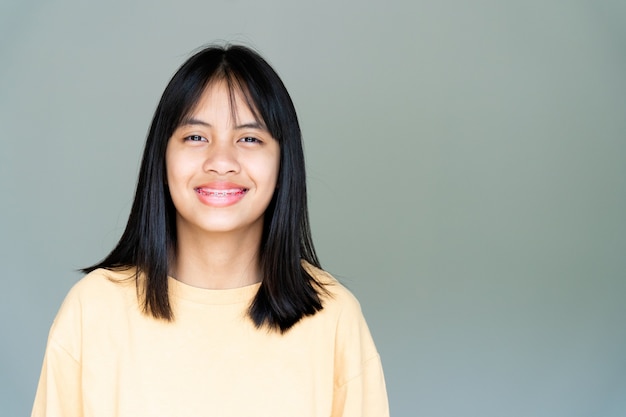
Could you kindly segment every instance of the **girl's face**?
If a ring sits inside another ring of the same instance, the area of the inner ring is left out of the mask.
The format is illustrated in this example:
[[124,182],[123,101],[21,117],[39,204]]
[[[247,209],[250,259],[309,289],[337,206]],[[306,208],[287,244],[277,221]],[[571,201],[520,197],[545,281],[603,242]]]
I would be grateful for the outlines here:
[[260,234],[263,226],[263,216],[275,191],[279,169],[280,153],[279,145],[263,125],[259,125],[240,93],[234,95],[232,104],[228,88],[224,82],[217,82],[207,88],[191,115],[178,127],[169,140],[165,156],[168,187],[177,212],[176,221],[178,234],[189,232],[194,233],[255,232]]

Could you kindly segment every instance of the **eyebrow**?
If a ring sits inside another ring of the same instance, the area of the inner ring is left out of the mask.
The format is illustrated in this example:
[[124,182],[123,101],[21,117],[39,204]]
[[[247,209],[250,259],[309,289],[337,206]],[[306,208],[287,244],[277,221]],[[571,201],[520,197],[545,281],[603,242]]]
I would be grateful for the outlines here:
[[212,125],[208,123],[198,119],[194,118],[186,118],[188,119],[184,119],[180,125],[182,126],[195,125],[200,125],[208,127],[212,127]]
[[[247,123],[238,125],[233,128],[236,130],[249,129],[268,130],[265,126],[258,122]],[[205,126],[210,128],[213,127],[210,123],[191,117],[193,118],[184,119],[180,126],[196,125],[200,125]]]

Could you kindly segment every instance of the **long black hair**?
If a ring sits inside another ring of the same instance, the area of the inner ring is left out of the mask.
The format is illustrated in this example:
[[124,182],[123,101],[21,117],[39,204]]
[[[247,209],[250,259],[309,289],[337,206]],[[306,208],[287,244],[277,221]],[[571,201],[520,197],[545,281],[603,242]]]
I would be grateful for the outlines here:
[[177,242],[175,218],[176,211],[166,184],[165,152],[168,141],[177,128],[193,109],[208,85],[216,81],[225,81],[232,97],[236,92],[242,94],[254,116],[260,119],[280,145],[280,166],[276,190],[265,213],[260,252],[262,283],[249,308],[249,315],[257,327],[265,326],[284,332],[305,316],[314,314],[323,308],[320,295],[324,290],[322,285],[302,267],[302,260],[320,268],[313,244],[308,220],[305,169],[301,133],[294,105],[283,83],[275,71],[258,53],[244,46],[230,45],[206,47],[195,54],[180,67],[165,89],[154,115],[146,141],[134,200],[126,228],[118,244],[103,261],[82,270],[87,273],[99,268],[118,270],[136,268],[136,281],[143,274],[142,288],[144,312],[158,319],[173,320],[174,316],[168,296],[168,270],[174,256]]

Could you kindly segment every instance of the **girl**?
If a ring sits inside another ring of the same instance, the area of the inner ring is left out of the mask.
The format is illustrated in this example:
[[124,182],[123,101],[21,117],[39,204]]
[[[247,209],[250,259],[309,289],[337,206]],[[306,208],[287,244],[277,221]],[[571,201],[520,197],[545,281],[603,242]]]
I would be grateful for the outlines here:
[[135,197],[126,229],[116,247],[103,261],[84,270],[88,274],[70,290],[51,328],[41,376],[32,413],[32,417],[266,416],[270,417],[388,416],[388,405],[380,359],[355,297],[320,267],[311,238],[307,214],[305,174],[301,135],[293,103],[277,74],[261,56],[243,46],[204,48],[182,65],[163,92],[147,137]]

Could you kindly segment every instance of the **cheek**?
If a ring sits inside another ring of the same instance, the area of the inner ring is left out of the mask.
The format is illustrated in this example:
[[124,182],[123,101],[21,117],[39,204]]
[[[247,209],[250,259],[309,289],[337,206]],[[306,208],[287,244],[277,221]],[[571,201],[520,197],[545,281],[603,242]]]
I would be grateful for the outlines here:
[[166,175],[169,180],[173,181],[177,178],[181,178],[185,176],[194,162],[185,151],[175,144],[169,144],[165,154],[165,165]]
[[280,170],[280,148],[278,148],[275,152],[275,153],[271,159],[271,161],[270,165],[272,168],[271,170],[272,174],[272,178],[274,186],[275,187],[279,184],[277,183],[278,179]]
[[275,166],[275,168],[273,178],[274,188],[277,188],[278,186],[278,180],[280,169],[280,165],[278,162]]
[[277,184],[279,173],[280,165],[278,159],[270,160],[265,167],[265,171],[266,181],[268,188],[275,189],[278,184]]
[[175,189],[176,184],[175,175],[173,175],[172,169],[172,165],[167,159],[166,161],[166,167],[165,165],[166,171],[166,182],[171,194],[172,189]]
[[279,158],[271,153],[261,155],[255,155],[249,158],[247,157],[242,161],[242,165],[247,172],[251,179],[266,190],[270,188],[273,189],[277,182],[279,167]]
[[166,153],[165,163],[166,179],[167,184],[170,191],[170,195],[176,194],[176,193],[183,185],[184,180],[185,176],[185,164],[180,162],[180,158],[176,158],[176,156],[169,153]]

